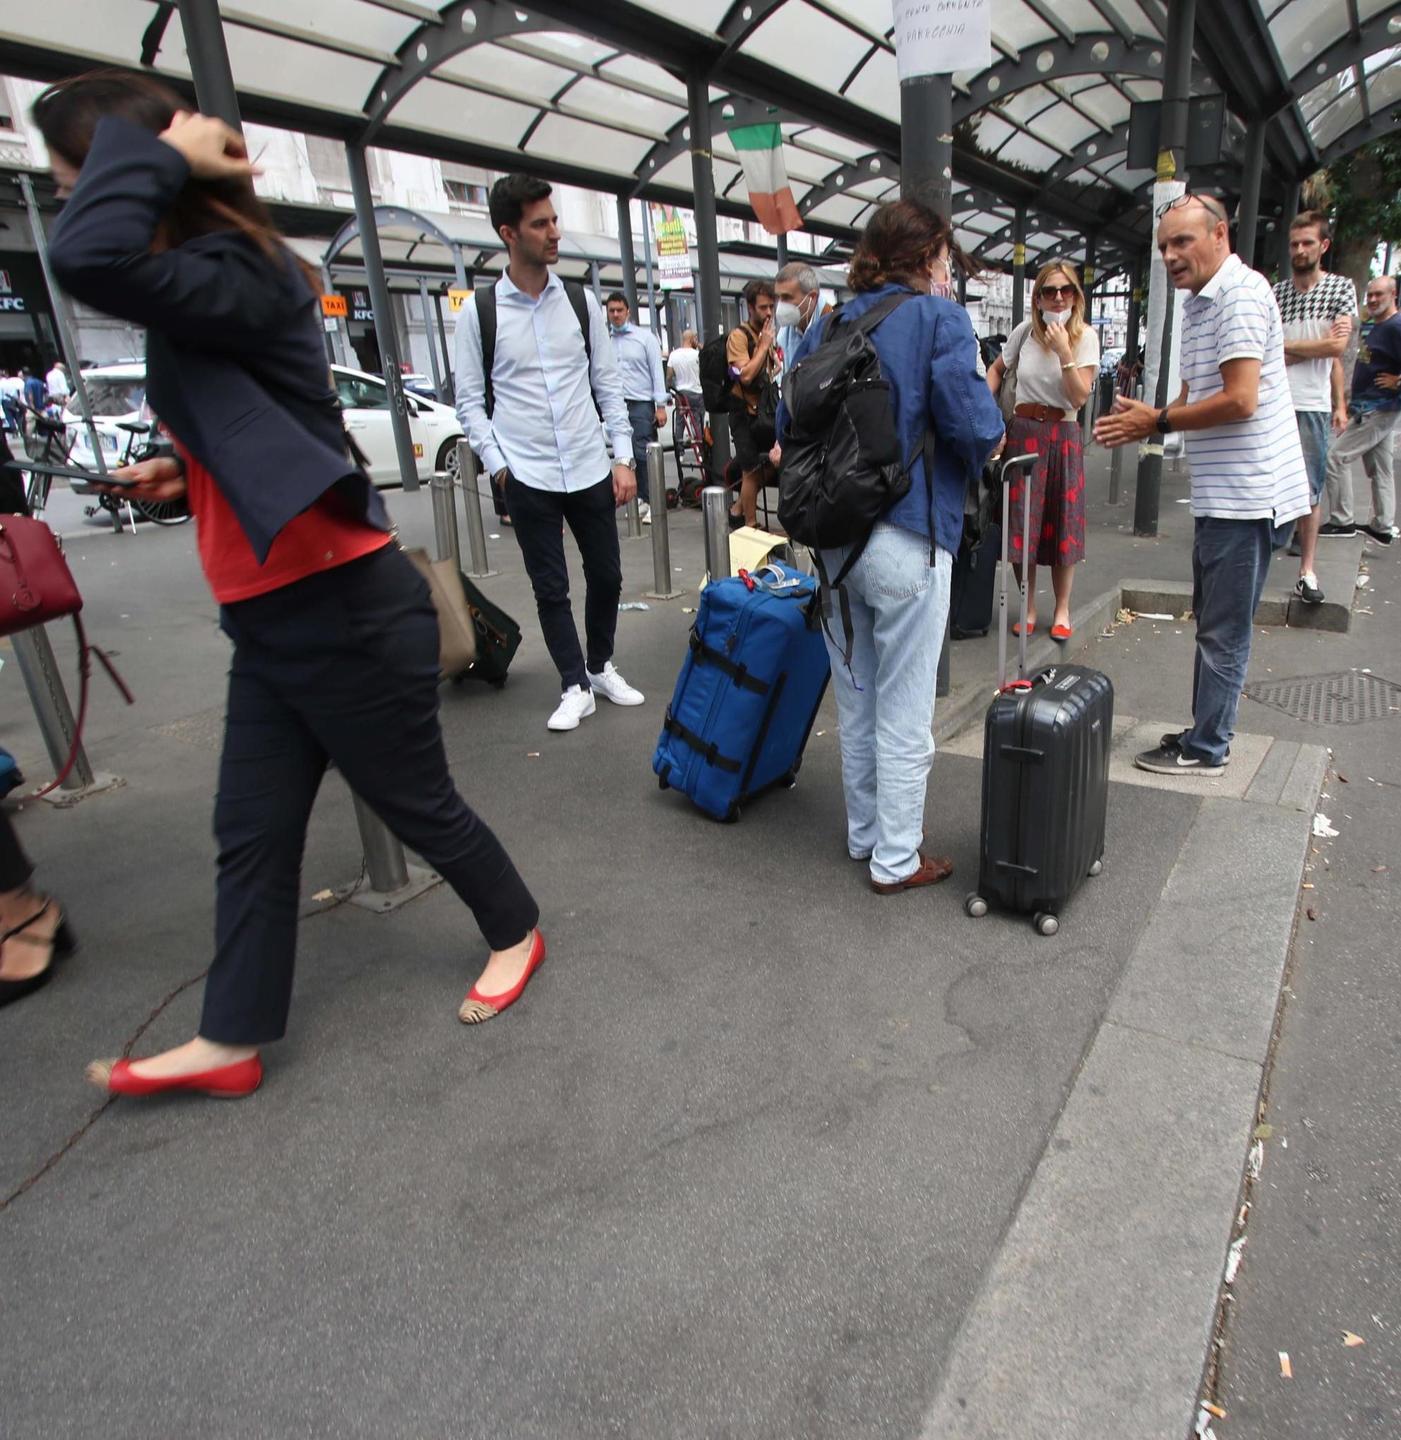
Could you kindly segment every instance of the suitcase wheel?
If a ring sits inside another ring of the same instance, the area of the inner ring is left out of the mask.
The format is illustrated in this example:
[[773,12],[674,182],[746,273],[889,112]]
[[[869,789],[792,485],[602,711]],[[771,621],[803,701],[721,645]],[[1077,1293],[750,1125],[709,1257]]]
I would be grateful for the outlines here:
[[966,914],[972,918],[981,918],[988,913],[988,903],[984,898],[975,893],[969,893],[964,899],[964,907]]
[[796,769],[788,772],[779,778],[778,783],[784,787],[790,789],[795,787],[797,783]]
[[1045,912],[1036,912],[1033,918],[1033,925],[1039,935],[1050,937],[1055,935],[1059,928],[1059,922],[1055,915]]
[[665,791],[670,788],[668,780],[665,775],[660,775],[658,778],[658,790]]
[[741,818],[741,807],[737,804],[732,804],[721,819],[721,823],[730,824],[736,823]]
[[1102,858],[1097,860],[1090,866],[1088,874],[1091,878],[1097,876],[1102,872],[1103,866]]

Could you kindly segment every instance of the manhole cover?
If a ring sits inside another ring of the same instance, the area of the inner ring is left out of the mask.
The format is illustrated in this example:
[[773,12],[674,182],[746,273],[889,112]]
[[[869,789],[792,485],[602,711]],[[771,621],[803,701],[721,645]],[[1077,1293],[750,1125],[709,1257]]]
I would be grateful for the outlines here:
[[1401,714],[1401,685],[1369,673],[1348,671],[1335,673],[1249,683],[1243,693],[1256,702],[1274,707],[1295,718],[1319,725],[1350,725]]

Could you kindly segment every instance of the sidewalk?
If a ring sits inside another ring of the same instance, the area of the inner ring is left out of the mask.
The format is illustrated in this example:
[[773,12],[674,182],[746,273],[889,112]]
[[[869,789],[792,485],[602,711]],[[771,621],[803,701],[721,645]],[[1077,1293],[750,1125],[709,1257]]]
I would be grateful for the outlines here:
[[[16,820],[45,882],[66,900],[85,946],[44,993],[0,1014],[0,1295],[12,1337],[0,1428],[7,1436],[174,1433],[327,1435],[908,1437],[918,1434],[1180,1437],[1192,1417],[1265,1056],[1173,1035],[1170,942],[1191,949],[1196,1003],[1267,1042],[1311,816],[1285,796],[1111,784],[1109,858],[1048,941],[1011,917],[965,918],[960,901],[976,875],[979,762],[949,746],[937,760],[927,823],[958,869],[949,886],[891,900],[873,896],[845,856],[836,736],[829,697],[795,790],[765,798],[731,828],[710,823],[655,786],[648,760],[683,649],[701,563],[697,516],[673,516],[674,583],[690,595],[620,616],[618,665],[649,697],[639,710],[604,708],[572,736],[543,729],[557,694],[510,533],[493,542],[491,594],[522,620],[527,636],[506,689],[447,688],[442,709],[449,754],[465,793],[502,835],[542,899],[552,956],[512,1015],[469,1031],[454,1016],[482,952],[471,922],[441,886],[388,918],[310,898],[360,872],[360,851],[344,786],[329,776],[314,817],[302,877],[307,910],[291,1035],[270,1051],[264,1090],[241,1105],[118,1102],[96,1117],[83,1063],[118,1050],[153,1015],[141,1049],[183,1039],[197,1017],[198,984],[160,1003],[207,964],[214,852],[208,829],[227,653],[185,529],[123,537],[64,521],[94,640],[113,646],[140,700],[131,712],[98,690],[88,754],[128,784],[66,811],[31,805]],[[1125,714],[1153,723],[1181,716],[1189,670],[1168,637],[1139,621],[1098,642]],[[1264,897],[1236,952],[1255,980],[1243,1012],[1227,975],[1211,973],[1213,910],[1199,893],[1224,835]],[[1171,580],[1186,573],[1187,526],[1165,489],[1162,540],[1096,532],[1077,596],[1093,596],[1129,573]],[[34,778],[44,762],[14,669],[0,672],[0,725]],[[1008,1278],[1030,1262],[1053,1265],[1021,1328]],[[652,588],[647,537],[623,542],[627,601]],[[955,650],[955,685],[986,693],[986,641]],[[391,497],[408,544],[429,534],[427,495]],[[1059,1286],[1054,1262],[1087,1248],[1093,1287]],[[1104,1259],[1134,1245],[1157,1283],[1131,1284]],[[1329,636],[1280,634],[1291,675]],[[1022,1420],[994,1431],[941,1424],[945,1412],[981,1425],[1006,1401]],[[1266,775],[1274,715],[1250,716]],[[1090,1345],[1099,1365],[1079,1376],[1057,1360]],[[1075,1407],[1070,1385],[1100,1389],[1098,1414]],[[1174,1228],[1170,1250],[1142,1239],[1165,1216]],[[1170,1161],[1177,1189],[1153,1178]]]

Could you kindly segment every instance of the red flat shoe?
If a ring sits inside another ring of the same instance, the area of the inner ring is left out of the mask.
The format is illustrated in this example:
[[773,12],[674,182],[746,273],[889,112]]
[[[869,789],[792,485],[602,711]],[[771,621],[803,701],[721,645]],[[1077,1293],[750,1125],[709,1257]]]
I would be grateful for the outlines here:
[[534,940],[525,969],[520,979],[512,989],[500,995],[484,996],[473,985],[459,1010],[459,1019],[465,1024],[473,1024],[494,1018],[519,999],[532,975],[546,956],[546,944],[542,933],[537,929],[534,933]]
[[1050,634],[1053,640],[1062,642],[1067,641],[1074,635],[1073,627],[1068,625],[1053,624],[1050,630]]
[[[1021,623],[1019,622],[1013,622],[1010,628],[1013,635],[1020,638],[1022,632]],[[1035,621],[1028,623],[1026,629],[1026,634],[1031,637],[1036,631],[1037,625]]]
[[240,1098],[255,1092],[264,1076],[260,1057],[255,1055],[247,1059],[214,1069],[172,1077],[146,1077],[133,1073],[130,1059],[119,1059],[113,1065],[105,1087],[112,1095],[145,1096],[167,1092],[189,1091],[217,1098]]

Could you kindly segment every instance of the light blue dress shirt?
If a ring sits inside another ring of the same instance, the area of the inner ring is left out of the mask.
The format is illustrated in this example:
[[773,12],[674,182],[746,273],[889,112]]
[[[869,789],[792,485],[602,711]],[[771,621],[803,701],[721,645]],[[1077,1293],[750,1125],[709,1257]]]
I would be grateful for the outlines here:
[[[616,460],[633,458],[632,432],[606,323],[595,298],[586,292],[586,307],[590,322],[590,366],[578,320],[559,277],[553,273],[538,300],[520,291],[504,273],[496,283],[497,331],[493,373],[494,411],[489,419],[486,412],[480,325],[475,303],[464,303],[455,328],[456,409],[471,446],[490,475],[508,467],[518,482],[540,490],[569,493],[596,485],[610,475],[611,464],[602,433],[606,426]],[[600,426],[595,399],[604,419]]]
[[650,329],[641,329],[629,322],[617,330],[610,330],[623,396],[630,401],[650,399],[654,407],[667,404],[667,392],[663,366],[658,341]]

